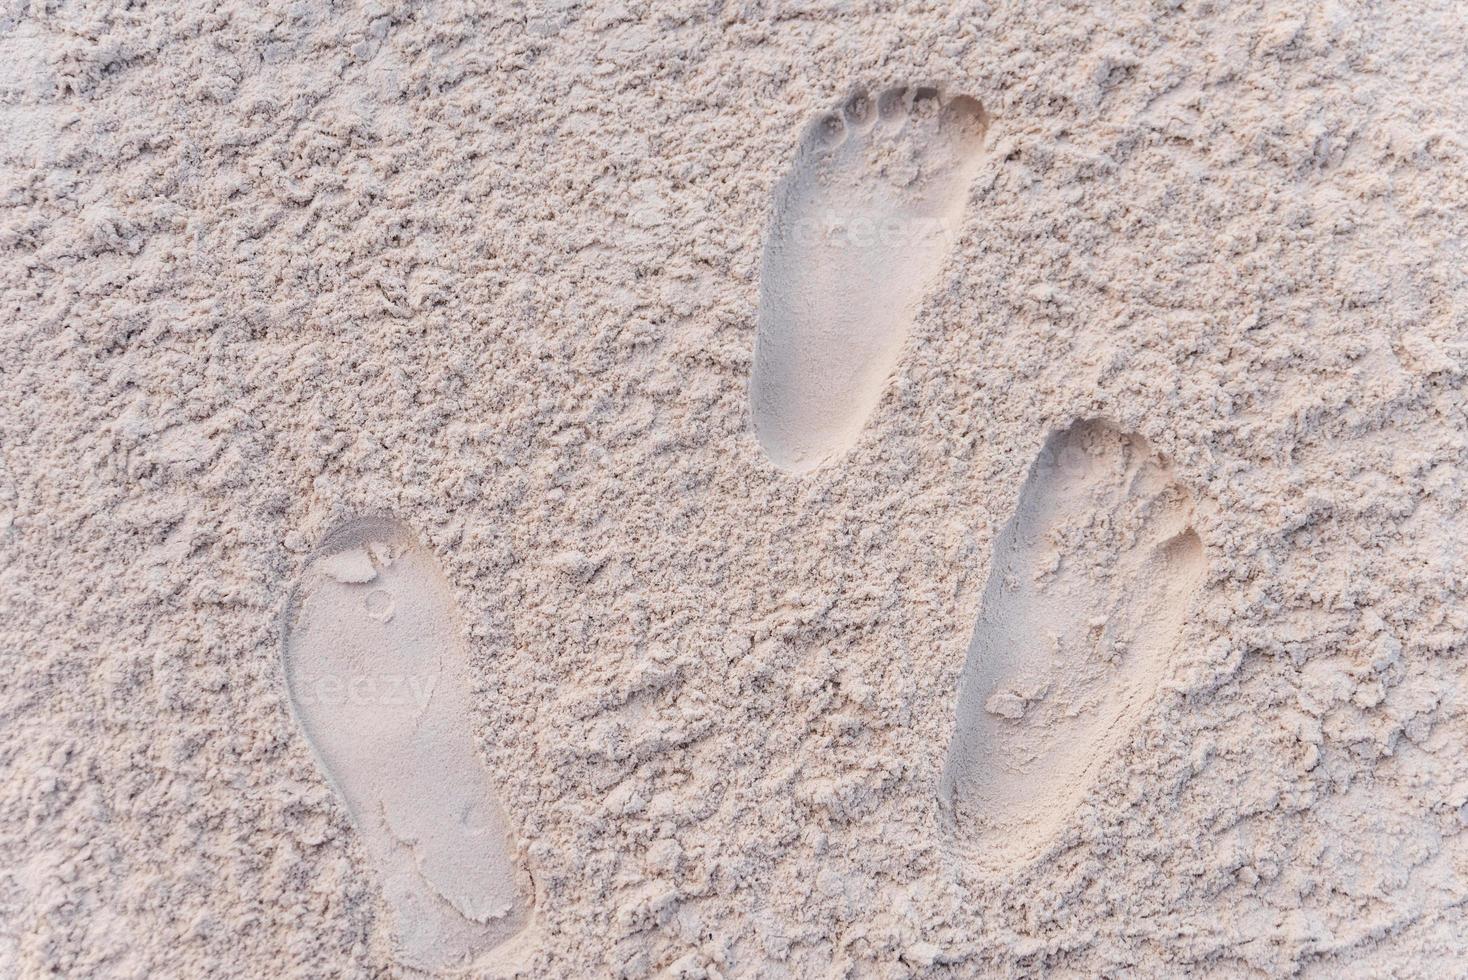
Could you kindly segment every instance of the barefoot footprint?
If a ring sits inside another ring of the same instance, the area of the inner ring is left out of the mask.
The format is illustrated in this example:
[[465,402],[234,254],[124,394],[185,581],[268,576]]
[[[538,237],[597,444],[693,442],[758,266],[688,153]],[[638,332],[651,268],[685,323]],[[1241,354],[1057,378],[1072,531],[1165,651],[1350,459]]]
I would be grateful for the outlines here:
[[340,795],[375,864],[396,926],[401,961],[415,968],[434,971],[463,966],[517,934],[530,917],[525,876],[516,865],[507,822],[491,780],[471,741],[467,652],[459,633],[451,588],[434,559],[407,527],[389,517],[357,518],[329,535],[287,604],[282,656],[291,705],[324,771]]
[[1109,756],[1147,710],[1179,638],[1184,618],[1204,576],[1203,544],[1192,526],[1192,498],[1143,439],[1093,420],[1052,435],[1026,479],[1016,513],[995,542],[990,575],[959,691],[955,732],[948,754],[940,792],[959,839],[974,845],[975,858],[992,869],[1007,868],[1035,856],[1065,824]]
[[897,87],[873,99],[863,90],[852,95],[840,110],[818,119],[804,138],[791,173],[779,186],[762,268],[760,308],[751,389],[753,422],[758,440],[775,465],[794,473],[809,471],[852,447],[894,370],[924,292],[940,269],[958,232],[969,186],[978,169],[988,116],[979,102],[963,94],[946,99],[934,87]]

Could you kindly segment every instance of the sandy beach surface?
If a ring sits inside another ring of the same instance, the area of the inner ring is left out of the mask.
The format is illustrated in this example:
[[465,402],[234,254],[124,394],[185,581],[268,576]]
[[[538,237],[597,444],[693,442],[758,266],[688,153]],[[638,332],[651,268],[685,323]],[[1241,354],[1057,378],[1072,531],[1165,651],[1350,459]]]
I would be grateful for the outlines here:
[[12,2],[0,11],[0,977],[1450,977],[1468,975],[1468,11],[1455,2],[976,4],[649,0],[628,3]]

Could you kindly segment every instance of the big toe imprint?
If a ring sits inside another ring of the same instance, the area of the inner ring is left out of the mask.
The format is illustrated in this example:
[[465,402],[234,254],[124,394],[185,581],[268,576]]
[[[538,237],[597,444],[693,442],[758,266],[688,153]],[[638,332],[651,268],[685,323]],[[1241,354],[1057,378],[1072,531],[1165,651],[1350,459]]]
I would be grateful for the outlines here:
[[874,96],[859,90],[839,109],[817,119],[806,133],[791,174],[779,185],[762,267],[760,307],[751,388],[753,422],[760,444],[774,464],[790,472],[806,472],[852,447],[892,375],[922,296],[944,261],[958,232],[969,186],[978,169],[988,117],[980,103],[963,94],[945,99],[936,88],[899,86]]
[[996,539],[989,578],[959,691],[956,724],[941,788],[960,839],[975,845],[975,859],[992,868],[1009,867],[1034,855],[1061,829],[1089,789],[1099,769],[1148,708],[1177,643],[1184,619],[1206,568],[1202,544],[1192,525],[1192,498],[1143,439],[1092,420],[1051,436],[1023,486],[1016,514]]
[[330,781],[334,784],[377,867],[386,901],[396,921],[400,960],[426,971],[462,966],[517,934],[529,919],[529,894],[523,870],[516,867],[508,826],[494,787],[472,744],[467,651],[459,633],[451,588],[434,559],[407,527],[389,518],[361,518],[330,534],[288,602],[282,656],[292,707]]

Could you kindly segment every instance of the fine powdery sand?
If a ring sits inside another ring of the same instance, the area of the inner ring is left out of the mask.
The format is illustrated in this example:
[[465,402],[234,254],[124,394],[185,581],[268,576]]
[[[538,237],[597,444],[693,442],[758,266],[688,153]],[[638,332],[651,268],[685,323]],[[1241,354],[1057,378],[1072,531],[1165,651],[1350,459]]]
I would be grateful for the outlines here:
[[1169,466],[1138,436],[1124,434],[1103,421],[1078,423],[1048,439],[1021,491],[1017,512],[996,539],[989,577],[959,693],[955,731],[940,790],[958,838],[970,845],[971,859],[1000,870],[1035,854],[1067,822],[1095,774],[1144,715],[1180,641],[1179,630],[1205,574],[1204,548],[1191,524],[1192,496],[1174,480]]
[[1429,980],[1468,978],[1468,3],[1115,1],[1094,5],[640,0],[632,4],[15,0],[0,13],[0,980],[145,978],[1007,980],[1038,978]]
[[753,422],[761,445],[778,468],[803,474],[848,450],[855,442],[894,371],[921,298],[940,269],[958,233],[968,188],[979,166],[988,117],[978,101],[965,95],[945,96],[934,86],[895,86],[874,95],[859,88],[835,111],[816,118],[802,141],[793,170],[778,188],[761,271],[760,309],[751,386]]
[[289,601],[285,615],[283,663],[293,709],[325,772],[350,812],[396,924],[400,962],[426,971],[465,967],[524,928],[529,914],[522,872],[516,868],[507,823],[493,782],[474,749],[467,656],[450,587],[432,556],[405,525],[385,516],[353,519],[329,535]]

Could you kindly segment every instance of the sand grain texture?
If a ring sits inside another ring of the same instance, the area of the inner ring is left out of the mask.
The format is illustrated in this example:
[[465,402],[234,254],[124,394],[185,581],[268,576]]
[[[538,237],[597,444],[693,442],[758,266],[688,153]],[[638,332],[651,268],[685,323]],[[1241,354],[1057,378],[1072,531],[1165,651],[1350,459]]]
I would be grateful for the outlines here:
[[[458,609],[475,761],[493,778],[535,915],[503,969],[537,977],[688,975],[1450,975],[1468,936],[1468,558],[1468,280],[1465,269],[1468,14],[1460,3],[896,6],[730,4],[351,6],[266,2],[223,6],[12,4],[0,9],[0,932],[0,974],[25,976],[383,976],[404,970],[373,856],[294,718],[281,670],[282,608],[333,528],[361,513],[392,512],[435,560]],[[967,859],[938,802],[963,673],[1003,534],[1047,437],[1091,418],[1144,441],[1188,492],[1207,565],[1153,688],[1032,860],[998,870]],[[768,223],[808,125],[852,94],[931,79],[982,102],[990,126],[943,266],[919,297],[898,359],[846,454],[796,477],[774,467],[756,435],[750,400]]]

